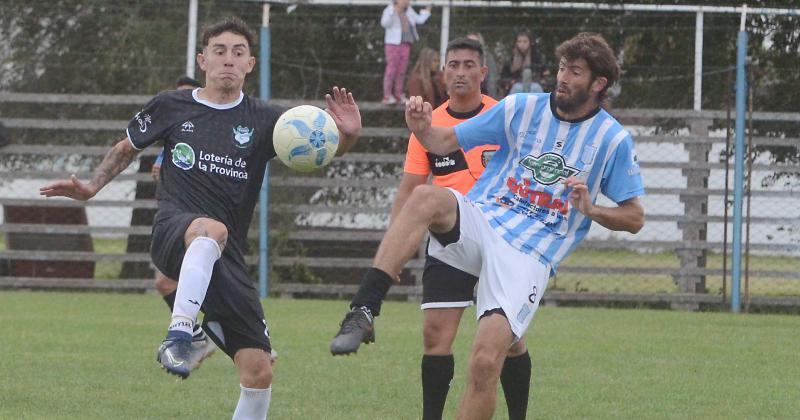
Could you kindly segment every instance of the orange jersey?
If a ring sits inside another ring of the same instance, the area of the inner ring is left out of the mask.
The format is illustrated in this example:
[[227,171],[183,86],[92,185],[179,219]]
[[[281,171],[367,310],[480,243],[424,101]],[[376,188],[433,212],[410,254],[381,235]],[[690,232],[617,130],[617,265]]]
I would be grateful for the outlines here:
[[[429,153],[416,137],[412,134],[409,140],[407,153],[404,168],[404,172],[420,175],[434,174],[432,184],[440,186],[453,188],[464,194],[468,192],[483,172],[493,154],[499,147],[498,145],[487,145],[476,147],[467,152],[460,149],[445,156],[441,156]],[[482,102],[483,106],[478,113],[458,114],[448,110],[449,100],[438,107],[432,112],[432,126],[454,126],[487,110],[498,102],[487,95],[482,95]]]

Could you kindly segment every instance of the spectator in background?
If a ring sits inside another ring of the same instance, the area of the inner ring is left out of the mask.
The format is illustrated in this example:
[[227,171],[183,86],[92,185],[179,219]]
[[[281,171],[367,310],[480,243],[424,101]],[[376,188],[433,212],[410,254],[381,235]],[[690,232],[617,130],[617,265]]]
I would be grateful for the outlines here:
[[[202,84],[193,78],[187,76],[183,76],[176,80],[176,90],[193,89],[202,87]],[[160,180],[160,170],[164,155],[163,148],[156,158],[151,168],[151,175],[157,184]],[[160,291],[158,287],[158,276],[156,282],[157,283],[156,288]]]
[[9,139],[6,127],[0,121],[0,147],[3,147],[10,143],[10,139]]
[[424,101],[431,103],[433,107],[437,107],[443,103],[447,97],[446,89],[440,64],[440,60],[438,52],[425,46],[420,52],[418,59],[409,77],[407,89],[410,96],[421,96]]
[[491,50],[487,48],[484,38],[480,32],[471,32],[465,37],[479,42],[484,52],[484,64],[488,70],[487,74],[484,80],[481,84],[481,93],[485,94],[495,99],[499,99],[497,81],[497,63]]
[[432,6],[428,6],[419,13],[410,7],[410,0],[395,0],[384,9],[381,19],[381,24],[385,29],[385,56],[386,64],[383,82],[383,96],[382,103],[388,105],[406,102],[406,97],[403,91],[405,74],[409,63],[411,44],[419,40],[419,36],[415,26],[424,23],[430,17]]
[[[511,58],[509,62],[504,65],[501,74],[501,89],[503,94],[527,92],[544,92],[545,87],[549,88],[549,83],[547,83],[547,78],[550,74],[547,69],[545,57],[538,51],[530,34],[525,31],[519,31],[516,36]],[[523,80],[523,76],[527,76],[530,75],[529,80]],[[527,69],[529,73],[524,72]]]

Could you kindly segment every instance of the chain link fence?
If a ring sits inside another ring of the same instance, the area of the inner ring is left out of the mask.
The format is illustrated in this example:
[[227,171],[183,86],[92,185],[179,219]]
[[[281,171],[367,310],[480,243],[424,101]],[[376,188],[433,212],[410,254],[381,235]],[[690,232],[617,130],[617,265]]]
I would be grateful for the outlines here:
[[[0,284],[6,287],[150,288],[152,273],[148,254],[149,228],[155,206],[150,168],[156,150],[150,150],[88,204],[39,198],[39,186],[72,173],[86,180],[111,144],[121,137],[127,121],[156,91],[169,88],[183,71],[187,4],[183,1],[106,2],[56,1],[46,11],[24,2],[0,12],[0,29],[12,42],[0,54],[3,71],[0,80],[0,121],[6,125],[7,146],[0,148],[0,197],[3,207],[0,229]],[[624,302],[689,308],[723,305],[730,294],[733,163],[733,82],[738,16],[706,13],[704,19],[702,111],[692,110],[696,17],[693,13],[504,8],[451,8],[450,38],[480,31],[499,68],[507,62],[516,31],[528,29],[555,74],[553,52],[558,43],[583,30],[602,33],[618,53],[624,73],[611,110],[634,135],[648,195],[642,199],[649,219],[638,235],[607,231],[595,223],[588,237],[550,283],[549,302]],[[379,104],[383,67],[383,31],[379,24],[381,6],[299,6],[289,13],[284,5],[271,8],[273,95],[283,104],[314,103],[330,85],[350,86],[362,103],[365,133],[355,150],[316,175],[302,176],[271,164],[270,239],[270,287],[275,293],[337,295],[353,293],[380,240],[400,175],[407,136],[400,110]],[[747,130],[744,303],[762,306],[800,304],[800,104],[792,94],[800,89],[800,76],[796,71],[798,16],[753,15],[748,18],[750,96]],[[260,22],[260,4],[210,1],[200,3],[201,25],[224,15],[242,15],[255,29]],[[442,16],[437,6],[431,19],[419,28],[421,39],[412,49],[412,63],[421,46],[439,47]],[[420,258],[411,262],[396,293],[413,296],[419,293]],[[255,95],[258,80],[252,74],[244,90]],[[255,225],[250,232],[255,246],[259,234]],[[256,252],[249,257],[255,279]],[[777,1],[764,7],[789,7]],[[111,24],[117,35],[109,40]]]

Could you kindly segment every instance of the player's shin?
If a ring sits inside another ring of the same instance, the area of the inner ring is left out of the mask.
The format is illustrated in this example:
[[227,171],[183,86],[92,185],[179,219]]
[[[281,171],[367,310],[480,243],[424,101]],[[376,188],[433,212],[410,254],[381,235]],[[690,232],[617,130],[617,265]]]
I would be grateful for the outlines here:
[[506,401],[510,420],[524,420],[526,416],[529,396],[531,373],[532,368],[530,354],[527,351],[520,356],[510,356],[505,359],[500,378]]
[[350,305],[351,309],[354,308],[364,307],[368,308],[373,316],[379,316],[383,300],[384,300],[393,281],[391,277],[383,271],[373,267],[367,270],[360,284],[359,288]]
[[207,237],[198,237],[191,242],[185,254],[181,268],[172,316],[170,331],[181,331],[192,334],[193,326],[206,295],[214,265],[221,255],[221,251],[216,241]]
[[452,380],[454,373],[454,358],[452,354],[450,355],[423,355],[421,366],[423,398],[423,420],[437,420],[442,418],[443,411],[446,399]]
[[240,396],[237,406],[233,415],[232,420],[266,420],[271,400],[271,388],[263,389],[248,388],[240,385],[241,389]]

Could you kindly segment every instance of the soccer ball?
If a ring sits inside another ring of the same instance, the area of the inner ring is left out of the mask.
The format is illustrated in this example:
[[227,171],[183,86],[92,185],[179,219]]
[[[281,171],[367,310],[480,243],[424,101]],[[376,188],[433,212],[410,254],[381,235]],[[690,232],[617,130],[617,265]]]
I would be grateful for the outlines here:
[[309,105],[302,105],[290,109],[281,115],[276,124],[273,133],[273,143],[278,158],[291,169],[301,172],[309,172],[326,166],[333,158],[337,150],[339,142],[339,132],[332,117],[322,109]]

